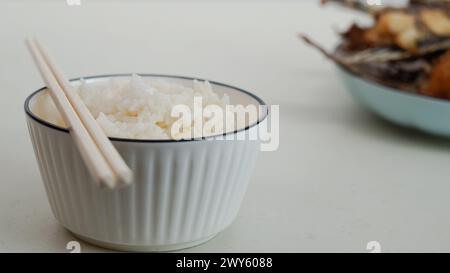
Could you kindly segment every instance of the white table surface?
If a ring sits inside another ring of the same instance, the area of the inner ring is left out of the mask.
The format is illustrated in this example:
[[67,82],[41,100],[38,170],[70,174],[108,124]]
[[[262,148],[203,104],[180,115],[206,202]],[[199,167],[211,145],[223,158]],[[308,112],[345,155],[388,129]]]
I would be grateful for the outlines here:
[[[140,72],[188,75],[212,79],[232,84],[254,92],[270,104],[279,104],[281,112],[280,146],[278,151],[262,153],[239,215],[233,225],[208,243],[185,251],[192,252],[367,252],[366,243],[375,240],[381,243],[382,251],[450,251],[449,213],[450,141],[394,126],[377,118],[353,102],[339,81],[332,65],[315,51],[307,47],[297,39],[296,33],[305,31],[324,44],[331,45],[336,39],[332,28],[345,26],[356,14],[334,8],[320,9],[315,1],[129,1],[83,0],[81,7],[68,7],[64,1],[2,0],[0,4],[0,114],[3,118],[0,137],[0,251],[25,251],[66,252],[66,243],[75,239],[59,225],[51,213],[27,131],[23,106],[24,98],[43,84],[23,43],[24,36],[39,34],[70,77],[123,72]],[[90,245],[82,243],[82,251],[106,251]]]

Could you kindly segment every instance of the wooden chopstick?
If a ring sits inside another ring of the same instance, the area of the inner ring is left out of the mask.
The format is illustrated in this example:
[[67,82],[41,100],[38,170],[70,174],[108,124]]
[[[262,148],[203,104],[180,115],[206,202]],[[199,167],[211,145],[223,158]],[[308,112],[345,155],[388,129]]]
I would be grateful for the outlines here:
[[67,78],[59,68],[54,61],[41,44],[35,37],[33,41],[41,53],[69,101],[89,133],[108,163],[121,181],[126,184],[131,184],[133,177],[132,172],[116,149],[95,120],[87,107],[69,82]]
[[108,164],[95,143],[77,115],[58,83],[36,46],[31,40],[27,40],[26,42],[41,75],[46,84],[55,103],[64,120],[69,127],[72,136],[90,172],[98,182],[102,183],[111,188],[115,187],[117,183],[116,177],[111,168]]
[[[69,127],[72,136],[89,171],[98,182],[104,184],[110,188],[117,187],[120,171],[115,171],[113,166],[109,162],[101,151],[96,141],[93,136],[87,129],[78,115],[78,113],[74,108],[65,92],[53,72],[41,51],[34,41],[28,39],[26,42],[36,64],[45,82],[56,105],[64,120]],[[132,175],[120,177],[123,182],[130,183]],[[115,149],[114,149],[122,162],[123,160]],[[107,154],[114,155],[114,151]],[[105,135],[106,140],[108,141]]]

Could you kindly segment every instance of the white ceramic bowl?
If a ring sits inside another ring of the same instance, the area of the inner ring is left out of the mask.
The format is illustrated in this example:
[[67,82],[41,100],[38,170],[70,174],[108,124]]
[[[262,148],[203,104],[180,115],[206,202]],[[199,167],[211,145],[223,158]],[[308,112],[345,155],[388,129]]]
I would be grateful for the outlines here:
[[[121,189],[111,190],[97,186],[92,179],[67,129],[53,125],[33,114],[32,107],[34,98],[46,89],[42,88],[29,96],[25,103],[28,126],[36,156],[51,208],[57,220],[72,233],[85,241],[108,248],[129,251],[164,251],[185,248],[200,244],[210,239],[230,225],[236,217],[246,190],[259,150],[259,140],[219,140],[215,138],[185,141],[157,140],[138,140],[111,138],[114,145],[134,172],[135,180],[132,186]],[[265,105],[263,101],[254,95],[238,88],[215,82],[211,82],[216,93],[228,93],[233,104],[240,103],[245,104]],[[157,77],[187,85],[192,84],[192,78],[158,75],[141,75],[145,77]],[[245,134],[257,129],[261,122],[266,122],[267,110],[257,122],[231,134]],[[86,81],[99,81],[114,77],[124,77],[130,75],[109,75],[107,76],[86,77]]]

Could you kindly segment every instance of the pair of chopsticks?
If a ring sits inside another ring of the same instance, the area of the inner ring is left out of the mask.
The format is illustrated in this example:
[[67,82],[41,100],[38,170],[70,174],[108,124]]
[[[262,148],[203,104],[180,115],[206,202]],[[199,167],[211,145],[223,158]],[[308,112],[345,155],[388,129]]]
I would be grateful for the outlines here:
[[63,119],[69,127],[70,133],[75,142],[88,169],[97,182],[113,189],[121,183],[126,184],[131,184],[133,177],[132,172],[123,159],[92,116],[87,107],[73,88],[68,80],[47,53],[37,39],[33,38],[25,40],[27,45],[39,70],[41,75],[47,86],[54,102],[62,116]]

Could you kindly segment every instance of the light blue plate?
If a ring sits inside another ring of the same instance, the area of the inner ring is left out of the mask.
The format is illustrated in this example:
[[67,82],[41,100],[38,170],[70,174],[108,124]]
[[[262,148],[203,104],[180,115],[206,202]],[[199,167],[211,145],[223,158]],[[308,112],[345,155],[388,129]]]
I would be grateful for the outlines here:
[[450,101],[428,97],[423,95],[410,93],[383,86],[377,83],[356,76],[343,68],[338,67],[338,72],[345,84],[348,90],[354,98],[356,100],[378,115],[396,124],[421,130],[432,134],[450,137]]

